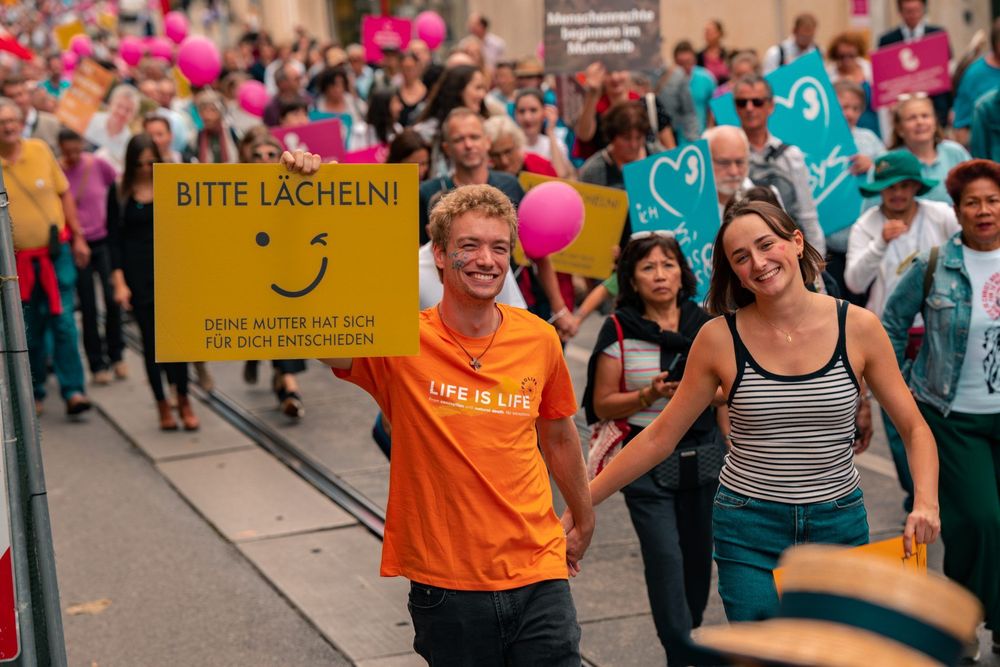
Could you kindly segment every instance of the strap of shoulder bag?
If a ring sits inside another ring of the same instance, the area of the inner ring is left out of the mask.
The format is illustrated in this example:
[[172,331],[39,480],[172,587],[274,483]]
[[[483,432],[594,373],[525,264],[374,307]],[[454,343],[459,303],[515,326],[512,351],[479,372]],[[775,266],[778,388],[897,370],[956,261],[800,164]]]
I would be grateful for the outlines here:
[[623,330],[615,314],[610,316],[615,326],[620,349],[622,369],[619,386],[622,393],[627,392],[625,381],[625,354]]

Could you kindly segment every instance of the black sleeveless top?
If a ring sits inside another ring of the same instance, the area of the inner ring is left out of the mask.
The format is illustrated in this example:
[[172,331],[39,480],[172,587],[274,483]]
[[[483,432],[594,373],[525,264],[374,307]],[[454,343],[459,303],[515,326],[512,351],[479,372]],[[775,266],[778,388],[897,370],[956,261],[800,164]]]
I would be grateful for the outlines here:
[[825,365],[810,374],[790,376],[772,373],[761,367],[747,350],[737,331],[734,314],[726,315],[735,347],[737,374],[729,399],[732,446],[720,475],[720,482],[732,490],[754,498],[793,504],[824,502],[842,497],[858,487],[859,477],[853,457],[859,384],[848,361],[845,330],[847,302],[838,301],[839,336],[833,355]]

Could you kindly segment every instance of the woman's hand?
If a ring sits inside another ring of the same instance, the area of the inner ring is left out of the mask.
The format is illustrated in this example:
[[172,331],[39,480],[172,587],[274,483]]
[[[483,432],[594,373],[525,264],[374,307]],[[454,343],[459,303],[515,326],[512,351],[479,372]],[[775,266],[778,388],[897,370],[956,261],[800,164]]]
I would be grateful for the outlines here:
[[280,161],[289,172],[296,173],[306,176],[311,175],[318,171],[322,163],[321,157],[317,154],[306,152],[298,149],[293,152],[288,151],[284,151],[281,156]]
[[658,374],[651,379],[650,384],[651,399],[655,400],[659,398],[671,398],[676,392],[679,385],[679,381],[668,381],[669,372],[665,371]]
[[113,300],[124,310],[131,311],[131,292],[127,285],[122,281],[113,286]]
[[595,61],[588,66],[584,72],[585,80],[585,85],[588,92],[596,93],[602,90],[606,73],[606,69],[603,63],[599,61]]
[[939,511],[937,507],[925,507],[915,504],[913,511],[909,514],[906,520],[903,537],[905,556],[910,557],[915,551],[914,539],[918,544],[929,544],[935,542],[941,530]]
[[865,173],[872,167],[872,161],[870,157],[859,153],[853,156],[851,167],[851,173],[857,175]]
[[559,118],[559,112],[556,106],[547,104],[544,108],[545,134],[551,138],[555,135]]

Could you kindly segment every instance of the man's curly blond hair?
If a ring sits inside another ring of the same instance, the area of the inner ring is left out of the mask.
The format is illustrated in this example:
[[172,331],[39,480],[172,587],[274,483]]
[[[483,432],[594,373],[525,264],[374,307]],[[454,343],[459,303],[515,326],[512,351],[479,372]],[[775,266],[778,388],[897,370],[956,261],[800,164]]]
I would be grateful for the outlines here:
[[446,250],[453,221],[468,212],[477,212],[488,218],[503,220],[510,228],[511,250],[514,246],[517,238],[517,218],[515,210],[509,198],[497,188],[486,184],[461,186],[441,197],[430,212],[429,235],[434,246]]

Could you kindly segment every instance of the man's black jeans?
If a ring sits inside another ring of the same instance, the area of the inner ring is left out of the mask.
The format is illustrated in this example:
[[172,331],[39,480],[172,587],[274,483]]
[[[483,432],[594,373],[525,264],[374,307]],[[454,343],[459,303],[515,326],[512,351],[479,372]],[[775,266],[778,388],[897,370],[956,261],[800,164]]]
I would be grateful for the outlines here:
[[582,664],[579,649],[580,629],[567,580],[548,580],[518,588],[495,592],[450,590],[411,582],[408,606],[415,629],[414,649],[433,667],[469,666],[494,667],[536,665],[550,667],[578,667]]

